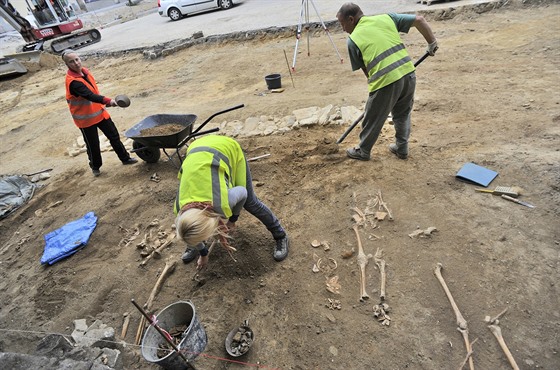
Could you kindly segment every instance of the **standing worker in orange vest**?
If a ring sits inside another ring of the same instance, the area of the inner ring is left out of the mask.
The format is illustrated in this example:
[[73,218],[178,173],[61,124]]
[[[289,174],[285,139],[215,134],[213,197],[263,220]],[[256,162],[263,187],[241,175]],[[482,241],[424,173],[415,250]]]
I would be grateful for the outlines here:
[[389,150],[400,159],[406,159],[408,155],[408,142],[411,124],[410,116],[413,106],[416,81],[414,65],[400,37],[399,32],[407,33],[411,27],[415,27],[428,43],[426,52],[433,57],[438,48],[438,43],[428,23],[422,16],[403,14],[387,14],[371,16],[365,16],[357,4],[347,3],[342,6],[337,14],[337,18],[344,31],[350,35],[347,43],[352,70],[362,69],[367,78],[369,94],[365,109],[359,146],[347,149],[347,157],[359,160],[369,160],[371,151],[390,112],[391,113],[395,129],[395,143],[389,144]]
[[105,106],[117,106],[116,100],[100,95],[95,79],[88,69],[83,67],[79,55],[72,50],[68,49],[62,53],[62,57],[68,69],[66,76],[66,99],[74,122],[82,133],[86,146],[89,160],[89,164],[94,176],[99,176],[102,163],[98,129],[106,136],[115,152],[124,165],[137,164],[137,159],[131,158],[120,139],[118,131],[108,112],[106,111]]

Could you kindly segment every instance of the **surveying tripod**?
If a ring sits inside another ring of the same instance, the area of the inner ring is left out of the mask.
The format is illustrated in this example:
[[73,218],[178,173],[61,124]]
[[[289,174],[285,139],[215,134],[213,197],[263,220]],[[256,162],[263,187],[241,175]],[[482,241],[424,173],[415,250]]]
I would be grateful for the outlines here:
[[299,43],[301,36],[302,32],[302,28],[304,17],[307,31],[307,37],[308,57],[310,54],[310,46],[309,23],[309,3],[311,3],[320,22],[339,58],[342,64],[343,60],[337,48],[332,39],[328,29],[322,19],[313,0],[302,0],[301,5],[300,16],[298,25],[296,33],[296,42],[292,66],[292,71],[295,71],[295,66],[296,62]]

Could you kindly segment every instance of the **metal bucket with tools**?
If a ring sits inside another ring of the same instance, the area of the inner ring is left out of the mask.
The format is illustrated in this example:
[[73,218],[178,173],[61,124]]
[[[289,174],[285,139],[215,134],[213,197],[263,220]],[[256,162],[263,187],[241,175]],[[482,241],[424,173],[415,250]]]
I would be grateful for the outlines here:
[[[187,328],[182,332],[181,340],[177,347],[190,363],[204,350],[207,344],[207,335],[196,314],[195,307],[191,302],[183,301],[179,301],[164,308],[156,317],[157,325],[168,332],[172,329],[183,325]],[[168,370],[183,370],[192,369],[191,365],[184,360],[176,351],[170,351],[165,357],[158,357],[158,351],[161,347],[166,345],[165,339],[153,326],[149,326],[142,341],[141,348],[142,355],[148,361],[159,365]]]

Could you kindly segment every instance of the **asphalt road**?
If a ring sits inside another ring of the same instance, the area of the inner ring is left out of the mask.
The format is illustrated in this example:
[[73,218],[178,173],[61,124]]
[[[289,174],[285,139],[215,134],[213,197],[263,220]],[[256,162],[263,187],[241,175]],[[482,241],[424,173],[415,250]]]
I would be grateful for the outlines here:
[[[168,17],[162,17],[156,12],[134,20],[101,29],[102,38],[100,42],[80,49],[83,53],[104,52],[112,52],[151,47],[155,45],[172,41],[189,38],[194,33],[200,31],[206,36],[274,27],[280,27],[296,25],[300,22],[301,13],[304,8],[303,24],[306,21],[305,10],[308,9],[309,22],[331,21],[336,19],[336,13],[345,0],[238,0],[233,8],[226,10],[218,10],[189,16],[173,23]],[[461,6],[480,3],[487,3],[489,0],[460,0],[449,2],[442,0],[429,6],[420,4],[413,0],[354,0],[367,15],[391,12],[412,12],[420,10],[428,10]]]

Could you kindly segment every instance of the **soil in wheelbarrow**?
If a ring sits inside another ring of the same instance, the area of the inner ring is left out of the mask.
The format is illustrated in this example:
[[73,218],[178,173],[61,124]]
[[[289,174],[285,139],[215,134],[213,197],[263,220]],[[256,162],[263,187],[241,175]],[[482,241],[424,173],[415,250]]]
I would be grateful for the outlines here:
[[161,124],[153,127],[140,130],[140,137],[164,136],[171,135],[181,132],[185,129],[185,125],[173,124]]
[[[160,231],[172,232],[174,201],[178,185],[177,168],[164,161],[123,166],[114,153],[104,152],[100,177],[93,177],[85,153],[70,158],[65,152],[81,133],[72,123],[64,97],[64,65],[0,82],[0,166],[3,173],[30,173],[52,167],[51,176],[28,203],[0,222],[0,351],[32,353],[45,332],[72,333],[75,319],[99,320],[121,332],[124,312],[133,312],[125,341],[133,344],[140,318],[129,300],[145,304],[168,259],[179,264],[163,283],[151,306],[155,313],[177,300],[191,300],[209,338],[205,351],[195,359],[197,369],[247,369],[245,365],[228,363],[224,340],[231,329],[248,318],[256,339],[241,361],[269,369],[458,369],[466,354],[451,306],[433,272],[437,262],[443,263],[443,276],[468,326],[476,369],[508,370],[512,368],[483,320],[509,307],[500,324],[505,341],[521,369],[557,369],[560,362],[559,256],[560,244],[560,96],[558,92],[558,67],[560,61],[559,2],[537,7],[510,0],[507,7],[467,12],[449,2],[454,9],[439,13],[452,19],[430,22],[440,42],[440,51],[419,65],[409,159],[400,160],[386,148],[393,141],[394,127],[386,125],[372,153],[372,161],[347,160],[344,149],[358,144],[358,125],[334,154],[328,150],[347,128],[335,125],[303,127],[280,134],[238,139],[250,159],[270,152],[271,156],[250,163],[256,194],[275,212],[290,235],[290,256],[279,264],[272,259],[273,239],[262,225],[243,210],[233,240],[235,262],[219,247],[212,252],[202,287],[192,280],[196,266],[180,262],[185,245],[174,242],[143,267],[138,245],[151,231],[150,246]],[[239,42],[205,43],[153,61],[134,53],[84,58],[82,63],[93,71],[104,95],[128,92],[134,109],[108,108],[121,133],[151,114],[193,112],[202,117],[242,102],[246,107],[229,113],[209,124],[247,125],[250,117],[280,119],[303,107],[361,106],[367,98],[367,82],[361,71],[352,73],[346,59],[342,65],[321,29],[311,40],[311,57],[301,48],[293,84],[284,82],[282,93],[269,94],[263,76],[279,70],[289,82],[283,50],[294,52],[294,35]],[[373,315],[373,306],[379,303],[380,275],[373,258],[366,267],[367,302],[359,302],[360,271],[357,263],[353,208],[377,212],[372,202],[379,190],[395,219],[376,222],[366,211],[367,223],[359,229],[366,256],[382,249],[387,266],[386,302],[390,307],[391,326],[382,326]],[[100,218],[88,244],[77,253],[49,267],[40,264],[45,235],[90,211]],[[519,199],[537,205],[533,210],[490,194],[474,192],[475,186],[455,180],[455,173],[470,161],[500,173],[490,186],[519,186],[525,189]],[[128,370],[160,370],[158,366],[144,360],[137,345],[123,347],[123,367]],[[415,60],[425,51],[425,43],[414,29],[402,37]],[[337,260],[338,267],[330,273],[312,271],[318,258]],[[347,34],[332,28],[332,38],[345,58]],[[326,282],[337,275],[340,295],[327,291]],[[410,237],[413,232],[433,226],[439,230],[430,235]],[[311,246],[312,240],[327,241],[330,248]],[[228,17],[227,12],[216,12],[216,17]],[[344,250],[353,256],[343,259]]]

